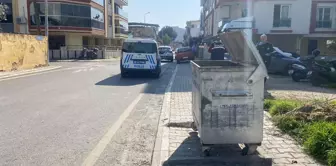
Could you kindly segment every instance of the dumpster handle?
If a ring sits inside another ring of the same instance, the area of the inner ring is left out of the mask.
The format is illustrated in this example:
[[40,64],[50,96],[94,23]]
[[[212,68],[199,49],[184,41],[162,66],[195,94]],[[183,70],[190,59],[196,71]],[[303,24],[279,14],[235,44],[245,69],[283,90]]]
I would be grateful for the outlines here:
[[248,92],[249,91],[239,90],[211,90],[212,96],[215,97],[248,97],[253,96],[252,93]]

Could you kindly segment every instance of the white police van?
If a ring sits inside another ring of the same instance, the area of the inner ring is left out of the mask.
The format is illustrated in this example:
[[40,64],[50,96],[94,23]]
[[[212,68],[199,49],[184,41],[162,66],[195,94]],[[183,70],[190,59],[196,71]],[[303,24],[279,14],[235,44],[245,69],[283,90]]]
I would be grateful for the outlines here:
[[130,38],[132,39],[127,39],[123,42],[122,51],[122,56],[120,60],[120,64],[121,76],[124,77],[128,75],[129,74],[139,72],[147,72],[151,74],[156,78],[159,78],[161,73],[161,59],[159,55],[157,42],[155,40],[151,39],[142,39]]

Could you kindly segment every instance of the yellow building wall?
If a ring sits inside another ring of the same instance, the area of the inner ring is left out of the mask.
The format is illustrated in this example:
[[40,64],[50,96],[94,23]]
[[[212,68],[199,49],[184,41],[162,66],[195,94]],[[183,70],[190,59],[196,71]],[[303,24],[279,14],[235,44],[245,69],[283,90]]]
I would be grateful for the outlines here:
[[0,33],[0,71],[11,71],[16,70],[29,69],[48,65],[47,56],[47,47],[48,49],[47,41],[48,41],[47,37],[41,36],[28,35],[20,34],[14,34]]
[[83,37],[82,35],[72,34],[67,34],[65,37],[65,41],[67,48],[67,49],[71,50],[75,50],[82,49],[83,41]]

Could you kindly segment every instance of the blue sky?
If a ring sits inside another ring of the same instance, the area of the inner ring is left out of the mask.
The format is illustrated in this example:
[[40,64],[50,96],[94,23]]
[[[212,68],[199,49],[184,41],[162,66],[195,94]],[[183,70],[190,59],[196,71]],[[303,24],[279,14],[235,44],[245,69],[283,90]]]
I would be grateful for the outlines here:
[[182,28],[186,27],[186,21],[193,20],[198,20],[200,17],[200,0],[128,0],[128,6],[124,8],[127,13],[128,11],[129,22],[144,22],[144,14],[148,12],[151,13],[146,15],[146,23],[150,23],[159,24],[161,29],[165,25],[172,26],[178,26]]

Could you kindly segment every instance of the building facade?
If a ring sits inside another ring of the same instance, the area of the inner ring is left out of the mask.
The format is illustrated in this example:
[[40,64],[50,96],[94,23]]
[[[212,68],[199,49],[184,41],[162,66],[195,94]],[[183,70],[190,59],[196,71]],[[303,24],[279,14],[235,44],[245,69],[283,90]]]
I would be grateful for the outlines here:
[[[335,17],[336,11],[335,4],[336,0],[271,0],[253,0],[249,1],[243,0],[201,0],[201,4],[203,8],[201,19],[204,16],[204,31],[205,36],[213,36],[217,35],[218,28],[222,27],[225,23],[242,18],[249,17],[253,17],[253,27],[254,31],[253,40],[257,43],[261,34],[268,34],[268,40],[281,49],[290,52],[297,52],[304,56],[310,54],[313,49],[318,48],[322,50],[326,49],[325,43],[329,40],[334,39],[335,33]],[[326,50],[321,53],[330,54]]]
[[[128,5],[128,0],[48,0],[48,11],[49,49],[60,49],[60,47],[64,46],[68,49],[80,49],[84,46],[88,47],[99,46],[111,46],[120,45],[123,39],[127,38],[128,24],[128,20],[127,13],[123,11],[122,7]],[[25,33],[36,35],[45,35],[45,5],[44,0],[5,0],[10,1],[12,9],[12,18],[13,20],[12,31],[6,31],[4,32]]]

